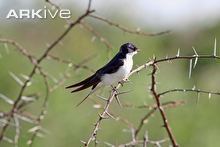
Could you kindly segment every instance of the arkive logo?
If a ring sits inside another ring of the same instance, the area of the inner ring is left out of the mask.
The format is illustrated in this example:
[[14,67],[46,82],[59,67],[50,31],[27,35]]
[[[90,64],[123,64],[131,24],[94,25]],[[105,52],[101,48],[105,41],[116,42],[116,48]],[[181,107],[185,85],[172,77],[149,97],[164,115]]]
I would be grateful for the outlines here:
[[63,19],[67,19],[71,17],[71,11],[68,9],[60,9],[50,10],[45,5],[43,9],[17,9],[19,10],[14,9],[10,9],[6,16],[6,19],[37,19],[42,19],[53,18],[51,19],[58,17]]

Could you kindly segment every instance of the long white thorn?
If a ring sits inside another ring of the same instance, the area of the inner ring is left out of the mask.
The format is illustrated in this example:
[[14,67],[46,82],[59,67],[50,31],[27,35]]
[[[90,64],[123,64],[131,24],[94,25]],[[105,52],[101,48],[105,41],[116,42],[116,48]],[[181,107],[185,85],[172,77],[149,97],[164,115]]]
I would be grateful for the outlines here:
[[215,37],[214,46],[214,51],[213,55],[216,56],[217,54],[217,42]]
[[189,72],[189,80],[191,78],[192,68],[192,61],[194,60],[190,59]]

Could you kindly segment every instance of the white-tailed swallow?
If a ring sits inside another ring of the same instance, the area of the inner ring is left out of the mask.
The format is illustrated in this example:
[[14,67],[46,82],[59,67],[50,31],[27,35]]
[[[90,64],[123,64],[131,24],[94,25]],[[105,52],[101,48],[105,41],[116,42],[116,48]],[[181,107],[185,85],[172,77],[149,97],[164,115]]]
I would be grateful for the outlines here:
[[71,93],[83,90],[87,88],[92,87],[91,91],[90,92],[77,106],[79,106],[82,102],[88,98],[88,96],[94,92],[100,87],[104,85],[105,86],[112,86],[112,85],[121,81],[128,78],[128,76],[132,69],[133,63],[133,58],[132,58],[139,50],[136,46],[131,43],[124,43],[120,48],[119,52],[115,55],[113,59],[111,60],[104,66],[98,70],[91,76],[84,80],[78,83],[71,85],[65,88],[72,88],[77,87]]

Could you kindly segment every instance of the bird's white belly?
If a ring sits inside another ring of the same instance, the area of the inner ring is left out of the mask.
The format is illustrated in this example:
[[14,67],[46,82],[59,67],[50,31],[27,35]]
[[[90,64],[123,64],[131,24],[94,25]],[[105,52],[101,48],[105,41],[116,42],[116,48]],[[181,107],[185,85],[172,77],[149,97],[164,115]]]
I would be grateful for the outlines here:
[[129,74],[132,68],[133,64],[133,62],[132,57],[126,57],[126,59],[124,59],[124,65],[119,68],[117,72],[111,74],[107,74],[102,77],[102,83],[105,85],[112,85],[121,81],[126,78],[127,78],[127,77]]

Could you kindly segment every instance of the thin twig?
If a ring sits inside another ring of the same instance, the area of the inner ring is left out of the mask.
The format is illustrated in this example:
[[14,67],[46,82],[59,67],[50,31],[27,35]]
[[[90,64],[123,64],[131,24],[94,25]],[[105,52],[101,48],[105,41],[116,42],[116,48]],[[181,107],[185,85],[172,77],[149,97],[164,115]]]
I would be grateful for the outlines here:
[[159,32],[155,33],[150,33],[142,32],[140,29],[132,30],[124,26],[122,26],[122,25],[112,21],[103,17],[95,15],[88,15],[91,17],[104,22],[111,26],[113,26],[123,31],[124,32],[128,33],[133,34],[144,36],[157,36],[167,34],[171,32],[171,31],[168,30],[168,31]]
[[169,90],[159,93],[158,95],[160,96],[165,95],[169,93],[178,92],[190,92],[201,93],[207,94],[211,95],[209,94],[214,95],[220,95],[220,92],[213,92],[204,90],[196,89],[180,89],[177,88]]
[[[46,113],[47,113],[46,110],[48,105],[49,95],[49,88],[50,90],[49,85],[47,78],[47,76],[45,75],[43,76],[45,87],[46,91],[45,89],[45,96],[41,109],[40,113],[37,119],[35,120],[38,122],[38,126],[42,120],[43,120]],[[29,142],[28,146],[29,144],[29,147],[31,147],[35,138],[37,133],[38,133],[39,130],[36,130],[32,135],[28,141]]]
[[60,7],[56,4],[53,2],[49,0],[44,0],[53,7],[59,10],[60,10]]
[[35,57],[29,53],[27,49],[26,49],[21,45],[17,42],[13,40],[4,38],[0,38],[0,43],[2,43],[9,44],[13,46],[23,55],[28,58],[30,62],[34,65],[37,65],[37,62],[36,57]]
[[97,37],[99,38],[100,42],[102,42],[108,49],[112,50],[113,48],[110,42],[105,38],[97,31],[91,26],[88,24],[84,22],[81,22],[81,24],[83,27],[84,28],[93,34]]
[[76,70],[79,69],[84,69],[89,71],[93,73],[95,72],[94,70],[89,67],[90,66],[85,65],[85,63],[89,61],[93,58],[95,57],[93,56],[86,58],[79,63],[76,63],[78,64],[72,62],[72,61],[66,59],[62,59],[59,57],[54,55],[48,54],[47,59],[51,59],[61,63],[67,64],[69,67],[73,67],[75,71]]
[[[136,139],[139,132],[140,132],[142,128],[145,123],[149,118],[151,116],[155,113],[158,108],[155,104],[154,106],[152,106],[150,107],[150,111],[142,118],[141,118],[138,126],[136,130],[135,131],[135,137]],[[162,103],[162,107],[165,108],[171,108],[176,107],[185,103],[184,101],[170,101]]]

